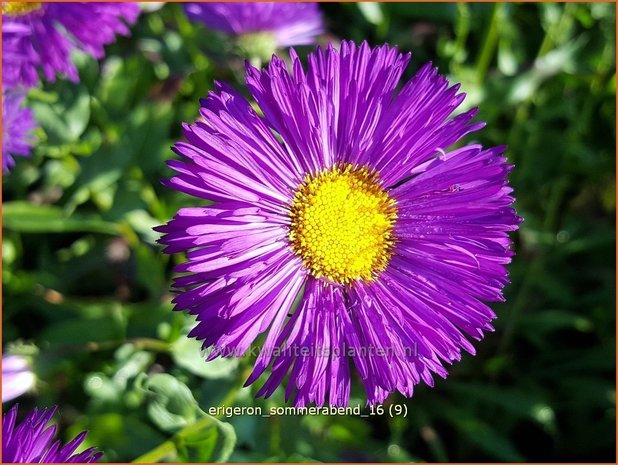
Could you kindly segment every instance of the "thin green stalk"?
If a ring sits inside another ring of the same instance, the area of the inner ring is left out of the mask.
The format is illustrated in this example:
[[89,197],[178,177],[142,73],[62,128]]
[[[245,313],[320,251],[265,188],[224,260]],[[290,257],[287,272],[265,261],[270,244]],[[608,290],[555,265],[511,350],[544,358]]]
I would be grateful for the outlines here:
[[523,132],[524,126],[529,114],[529,101],[527,100],[518,105],[516,110],[512,126],[506,139],[507,146],[509,147],[509,163],[518,163],[515,155],[518,151],[514,149],[523,137]]
[[434,428],[430,425],[426,425],[421,428],[420,432],[421,436],[425,441],[431,451],[437,462],[448,462],[448,456],[443,442]]
[[506,317],[506,321],[502,333],[496,352],[498,354],[504,354],[509,346],[515,333],[516,326],[522,311],[527,305],[528,298],[532,289],[533,281],[533,277],[540,274],[544,266],[544,261],[542,257],[532,262],[532,263],[524,276],[510,311]]
[[[545,253],[532,262],[524,277],[509,314],[497,350],[498,353],[504,353],[508,347],[515,333],[516,326],[524,309],[526,308],[528,300],[533,289],[534,279],[542,274],[545,268],[546,262],[546,257],[550,255],[555,243],[547,248]],[[570,184],[568,177],[562,177],[558,182],[554,184],[550,196],[548,209],[542,229],[545,232],[553,232],[559,227],[559,216],[565,195]]]
[[561,35],[566,35],[570,30],[573,22],[572,11],[576,6],[575,4],[565,4],[560,19],[549,26],[537,54],[537,57],[541,57],[551,51],[559,40]]
[[270,453],[275,456],[279,456],[281,452],[281,419],[276,416],[271,416],[268,420],[270,428]]
[[458,63],[462,61],[464,54],[466,42],[470,31],[470,17],[471,17],[469,5],[466,3],[457,3],[457,21],[455,30],[456,36],[456,41],[454,46],[453,55],[454,58]]
[[499,36],[498,30],[500,21],[504,18],[505,4],[497,2],[493,7],[491,19],[483,44],[482,48],[477,58],[475,70],[476,83],[480,85],[484,80],[492,60],[493,59]]
[[80,351],[98,352],[99,351],[113,350],[125,344],[130,344],[134,346],[139,350],[145,350],[153,352],[161,352],[166,353],[170,351],[170,344],[161,340],[150,338],[136,338],[132,339],[127,339],[107,341],[97,342],[90,342],[86,344],[69,344],[63,345],[50,349],[46,349],[46,353],[56,355],[60,355],[71,352]]

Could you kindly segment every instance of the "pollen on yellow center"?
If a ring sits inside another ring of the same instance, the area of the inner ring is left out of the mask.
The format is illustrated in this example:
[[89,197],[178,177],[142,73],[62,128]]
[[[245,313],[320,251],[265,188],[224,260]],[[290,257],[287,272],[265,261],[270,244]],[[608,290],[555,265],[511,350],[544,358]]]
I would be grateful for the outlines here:
[[355,280],[371,281],[386,267],[391,257],[394,239],[393,228],[397,215],[396,203],[381,185],[377,173],[367,168],[347,164],[336,166],[315,175],[308,175],[295,193],[290,210],[291,220],[289,238],[293,250],[303,261],[310,274],[317,278],[322,277],[339,284],[347,284]]
[[42,2],[2,2],[2,13],[12,16],[17,16],[26,14],[37,10],[42,7]]

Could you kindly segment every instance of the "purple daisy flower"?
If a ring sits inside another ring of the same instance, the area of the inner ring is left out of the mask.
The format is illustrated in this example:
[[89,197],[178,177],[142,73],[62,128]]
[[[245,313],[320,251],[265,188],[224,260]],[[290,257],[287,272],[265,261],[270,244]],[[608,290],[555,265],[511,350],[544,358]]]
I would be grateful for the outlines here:
[[26,357],[15,355],[2,356],[2,402],[4,402],[15,399],[31,389],[34,385],[35,381],[35,376],[33,372],[29,361]]
[[89,463],[98,462],[103,452],[96,452],[96,448],[90,448],[78,454],[73,454],[86,437],[87,432],[82,432],[72,440],[62,447],[60,440],[52,441],[56,433],[56,426],[47,426],[56,411],[56,407],[32,411],[20,424],[15,425],[16,418],[18,413],[18,406],[14,405],[3,417],[2,428],[2,453],[3,463]]
[[178,142],[173,149],[184,159],[168,163],[178,173],[164,184],[196,197],[213,201],[215,205],[181,209],[167,225],[159,227],[166,253],[186,252],[188,260],[177,267],[175,308],[197,316],[198,323],[190,335],[203,341],[204,348],[215,347],[209,359],[222,355],[242,355],[262,332],[267,334],[247,385],[256,381],[269,365],[273,367],[258,395],[270,396],[289,374],[285,396],[297,405],[348,404],[352,364],[361,377],[370,404],[381,403],[394,390],[411,397],[416,383],[434,384],[434,376],[447,377],[446,365],[461,359],[462,351],[476,353],[468,338],[480,340],[496,315],[484,302],[503,300],[502,289],[508,280],[505,266],[511,259],[509,233],[519,225],[507,179],[509,169],[503,147],[485,148],[475,144],[448,150],[465,135],[485,125],[472,122],[476,109],[449,117],[465,97],[428,63],[397,92],[397,86],[410,58],[387,45],[374,48],[343,41],[340,52],[331,47],[309,54],[307,72],[292,49],[292,71],[277,57],[262,71],[248,65],[246,83],[264,116],[260,116],[245,99],[229,87],[220,83],[202,103],[200,121],[183,127],[187,142]]
[[75,82],[79,80],[77,70],[71,59],[72,50],[77,48],[98,59],[104,57],[104,46],[114,41],[117,34],[127,35],[129,31],[126,23],[134,24],[139,14],[139,7],[137,3],[87,3],[2,2],[3,32],[3,85],[8,86],[35,86],[39,80],[38,69],[42,70],[46,80],[53,82],[59,73],[66,75],[68,79]]
[[23,93],[8,89],[2,92],[2,168],[5,173],[9,171],[13,166],[14,162],[13,156],[17,155],[24,156],[30,156],[32,146],[34,139],[31,133],[37,126],[31,109],[22,107],[24,97]]
[[185,3],[185,10],[188,17],[194,21],[203,23],[209,27],[226,33],[233,36],[240,36],[249,35],[251,40],[255,41],[260,37],[266,42],[270,41],[274,44],[273,51],[275,47],[288,47],[294,45],[306,45],[313,44],[317,35],[323,31],[323,21],[317,3],[242,2],[216,2],[212,3]]

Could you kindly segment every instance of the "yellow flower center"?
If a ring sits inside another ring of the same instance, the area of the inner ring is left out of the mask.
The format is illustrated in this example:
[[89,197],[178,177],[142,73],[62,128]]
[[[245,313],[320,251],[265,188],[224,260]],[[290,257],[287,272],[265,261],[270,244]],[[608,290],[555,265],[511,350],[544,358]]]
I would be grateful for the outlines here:
[[315,175],[308,175],[295,193],[290,210],[291,223],[289,237],[292,249],[303,261],[310,274],[317,278],[324,277],[337,284],[347,284],[354,280],[372,281],[386,267],[391,257],[394,239],[393,228],[397,215],[396,203],[382,187],[377,173],[365,167],[356,167],[345,163]]
[[42,2],[2,2],[2,13],[7,15],[14,16],[24,15],[40,9],[42,6]]

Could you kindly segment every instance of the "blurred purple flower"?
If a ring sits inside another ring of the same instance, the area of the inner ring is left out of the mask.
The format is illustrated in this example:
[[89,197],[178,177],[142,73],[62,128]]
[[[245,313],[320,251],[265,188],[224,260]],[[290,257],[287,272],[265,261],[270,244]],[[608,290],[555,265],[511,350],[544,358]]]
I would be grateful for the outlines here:
[[15,155],[24,156],[30,156],[32,145],[35,140],[31,133],[37,126],[31,109],[22,107],[24,96],[22,92],[10,89],[2,91],[2,168],[5,173],[9,171],[15,163],[13,158]]
[[16,398],[28,391],[34,386],[35,378],[28,360],[26,357],[15,355],[2,356],[2,403]]
[[96,448],[90,448],[78,454],[74,454],[88,433],[82,432],[63,447],[58,439],[52,443],[56,432],[56,425],[46,427],[56,412],[56,407],[32,411],[19,425],[15,424],[19,406],[15,405],[3,416],[2,427],[2,455],[3,463],[89,463],[96,462],[103,456],[102,452],[96,452]]
[[104,54],[104,46],[114,41],[117,34],[128,34],[129,30],[125,22],[131,24],[135,22],[140,12],[138,3],[100,3],[72,2],[68,3],[20,2],[2,2],[3,85],[12,87],[20,85],[28,87],[36,85],[39,81],[38,69],[42,70],[46,80],[54,82],[57,73],[66,75],[69,79],[75,82],[79,80],[77,70],[70,57],[72,49],[79,49],[96,58],[102,58]]
[[272,34],[276,46],[283,47],[313,44],[317,35],[323,31],[323,22],[317,3],[305,3],[255,2],[215,2],[211,3],[185,3],[185,10],[188,17],[194,21],[203,23],[209,27],[234,36],[251,35],[262,33]]
[[419,382],[434,386],[434,376],[447,377],[446,366],[475,350],[468,338],[480,340],[496,315],[484,302],[503,300],[502,288],[508,281],[505,265],[511,261],[509,232],[517,229],[520,220],[516,215],[507,176],[512,167],[506,163],[505,147],[484,148],[477,144],[448,148],[485,124],[472,121],[477,109],[450,116],[466,97],[430,64],[424,65],[410,81],[398,86],[410,58],[387,45],[373,48],[344,41],[339,52],[331,46],[309,54],[306,72],[293,49],[291,72],[282,59],[274,56],[268,68],[261,71],[247,64],[246,84],[264,116],[260,116],[240,94],[221,82],[202,102],[199,121],[183,127],[187,142],[178,142],[173,149],[184,159],[168,162],[177,175],[165,182],[167,186],[215,204],[183,209],[166,225],[159,227],[166,253],[186,253],[188,260],[177,267],[175,308],[197,316],[198,324],[190,334],[215,349],[209,357],[243,355],[261,333],[268,333],[247,384],[254,383],[271,364],[272,371],[258,394],[269,397],[287,377],[286,397],[298,405],[348,404],[352,361],[364,384],[369,404],[382,403],[392,391],[410,396]]

